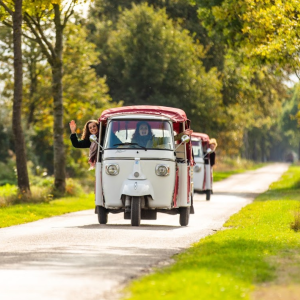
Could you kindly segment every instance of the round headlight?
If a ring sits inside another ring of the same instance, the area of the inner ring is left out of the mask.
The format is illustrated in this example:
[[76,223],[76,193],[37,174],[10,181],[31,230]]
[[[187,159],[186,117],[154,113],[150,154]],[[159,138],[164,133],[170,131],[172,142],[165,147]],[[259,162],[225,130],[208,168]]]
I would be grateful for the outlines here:
[[201,171],[201,167],[199,165],[195,165],[194,168],[195,173],[196,172],[200,172]]
[[117,164],[108,164],[110,165],[106,165],[106,172],[108,175],[112,175],[114,176],[119,174],[119,165]]
[[156,174],[156,175],[161,176],[165,176],[169,175],[170,170],[168,166],[166,165],[157,165],[155,170]]

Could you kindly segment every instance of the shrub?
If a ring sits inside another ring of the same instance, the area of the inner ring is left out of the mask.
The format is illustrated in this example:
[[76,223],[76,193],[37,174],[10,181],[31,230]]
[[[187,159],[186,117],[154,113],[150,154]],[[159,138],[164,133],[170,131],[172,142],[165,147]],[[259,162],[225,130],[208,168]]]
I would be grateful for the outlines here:
[[83,194],[83,189],[79,182],[71,178],[68,178],[66,184],[66,194],[69,196],[73,196]]
[[12,185],[17,183],[17,178],[15,168],[15,162],[12,160],[8,160],[7,163],[1,162],[0,163],[0,186],[8,184]]
[[47,187],[42,187],[32,186],[31,189],[31,193],[20,192],[17,186],[8,184],[0,188],[0,206],[6,206],[23,203],[35,203],[48,202],[53,199],[53,195],[51,193],[51,188]]
[[16,196],[18,192],[18,190],[17,186],[9,184],[4,184],[6,185],[0,186],[0,207],[6,206],[9,201],[10,203],[10,198]]

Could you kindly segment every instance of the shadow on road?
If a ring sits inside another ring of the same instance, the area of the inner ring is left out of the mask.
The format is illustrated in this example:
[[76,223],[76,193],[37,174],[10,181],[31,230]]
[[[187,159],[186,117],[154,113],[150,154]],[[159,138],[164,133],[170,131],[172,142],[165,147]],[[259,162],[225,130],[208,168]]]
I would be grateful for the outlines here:
[[248,197],[246,198],[250,197],[255,198],[259,195],[262,193],[260,192],[233,192],[227,191],[229,192],[225,192],[221,191],[223,192],[214,192],[212,196],[210,197],[213,197],[213,195],[229,196],[244,197]]
[[[162,258],[167,260],[171,255],[178,254],[183,248],[172,249],[154,248],[121,247],[109,246],[90,246],[80,244],[66,247],[60,247],[42,248],[37,251],[1,252],[0,263],[1,264],[0,273],[4,270],[15,269],[17,263],[18,269],[32,270],[40,269],[46,271],[54,271],[58,274],[63,274],[74,278],[74,273],[68,270],[76,270],[76,276],[83,276],[87,274],[99,277],[100,273],[103,277],[114,274],[117,275],[120,270],[119,265],[122,264],[122,271],[119,275],[124,278],[134,278],[140,271],[150,269],[152,266],[162,260]],[[148,267],[143,263],[146,258],[150,263]]]
[[106,229],[104,228],[111,229],[124,229],[128,230],[129,228],[132,230],[137,230],[141,231],[146,230],[154,230],[152,229],[159,230],[164,230],[162,231],[168,230],[172,230],[180,228],[183,226],[158,225],[152,224],[141,224],[140,226],[136,227],[137,226],[132,226],[129,224],[108,224],[104,225],[100,224],[89,224],[91,225],[77,226],[72,227],[68,227],[66,228],[71,228],[90,229]]

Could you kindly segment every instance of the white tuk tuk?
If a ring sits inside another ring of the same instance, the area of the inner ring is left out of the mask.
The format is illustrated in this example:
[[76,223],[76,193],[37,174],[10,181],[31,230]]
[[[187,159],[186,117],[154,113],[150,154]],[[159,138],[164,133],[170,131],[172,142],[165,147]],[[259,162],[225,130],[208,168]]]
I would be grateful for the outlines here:
[[212,169],[210,161],[211,150],[209,147],[209,141],[210,139],[208,135],[203,133],[192,132],[192,143],[194,158],[195,165],[193,171],[193,177],[194,191],[198,193],[202,193],[206,194],[206,200],[209,201],[210,199],[213,187],[213,176]]
[[151,106],[143,105],[114,108],[103,111],[99,119],[100,125],[98,141],[92,135],[90,140],[98,143],[98,153],[96,168],[95,212],[98,216],[99,224],[107,224],[109,213],[124,213],[124,219],[131,219],[131,226],[140,226],[140,220],[156,220],[158,212],[170,214],[179,214],[179,221],[181,226],[188,225],[192,202],[192,185],[191,170],[193,166],[192,147],[190,137],[181,133],[190,128],[190,123],[184,111],[180,109],[160,106]]

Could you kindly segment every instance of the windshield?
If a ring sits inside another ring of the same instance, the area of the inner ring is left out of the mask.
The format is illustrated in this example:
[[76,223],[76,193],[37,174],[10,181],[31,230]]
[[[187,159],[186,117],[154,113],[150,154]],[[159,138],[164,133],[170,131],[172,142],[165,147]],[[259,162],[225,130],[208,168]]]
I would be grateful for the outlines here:
[[194,157],[202,157],[203,155],[202,146],[201,141],[192,141],[192,145],[193,149]]
[[172,133],[171,124],[167,121],[141,120],[114,120],[109,123],[107,130],[106,137],[104,145],[105,148],[135,148],[156,149],[160,149],[173,150],[173,137]]

